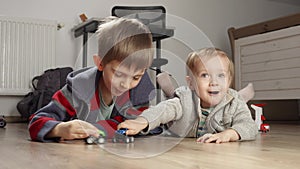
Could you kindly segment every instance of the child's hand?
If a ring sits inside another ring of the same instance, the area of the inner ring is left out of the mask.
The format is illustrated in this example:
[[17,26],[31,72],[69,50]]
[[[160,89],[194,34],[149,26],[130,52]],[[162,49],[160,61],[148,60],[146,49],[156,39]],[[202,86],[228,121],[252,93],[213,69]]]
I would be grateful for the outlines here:
[[214,142],[218,144],[221,143],[223,143],[231,141],[235,141],[239,139],[239,135],[238,134],[235,130],[232,129],[228,129],[224,131],[219,133],[213,134],[209,133],[204,135],[196,140],[198,141],[196,142],[209,143]]
[[123,128],[127,128],[128,130],[126,131],[126,135],[133,135],[137,134],[148,126],[148,122],[145,118],[141,117],[137,117],[136,119],[132,120],[126,120],[118,125],[118,129]]
[[81,120],[71,120],[73,121],[63,122],[59,123],[56,127],[52,129],[52,131],[45,137],[62,137],[60,138],[64,140],[64,139],[68,140],[73,139],[78,139],[85,138],[91,135],[98,137],[99,135],[98,130],[96,127],[89,123]]
[[208,133],[206,134],[205,134],[197,139],[197,142],[199,142],[203,143],[210,138],[213,134],[209,133]]

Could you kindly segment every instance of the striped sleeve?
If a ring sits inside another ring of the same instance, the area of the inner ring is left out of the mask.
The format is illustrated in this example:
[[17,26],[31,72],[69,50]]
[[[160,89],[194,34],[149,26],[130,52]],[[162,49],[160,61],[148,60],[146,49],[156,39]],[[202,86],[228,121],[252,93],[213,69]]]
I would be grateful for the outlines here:
[[68,100],[64,95],[61,90],[58,90],[54,95],[51,102],[47,105],[43,107],[40,109],[30,117],[29,127],[29,131],[31,139],[34,141],[40,141],[42,142],[53,141],[53,139],[48,140],[44,138],[56,125],[62,121],[68,121],[72,119],[75,115],[76,114],[75,110],[72,106]]

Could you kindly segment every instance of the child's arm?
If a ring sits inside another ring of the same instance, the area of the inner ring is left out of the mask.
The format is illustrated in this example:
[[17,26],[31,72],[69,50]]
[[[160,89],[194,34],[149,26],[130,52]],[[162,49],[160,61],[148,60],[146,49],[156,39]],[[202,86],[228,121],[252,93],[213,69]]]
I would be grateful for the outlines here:
[[209,143],[214,142],[218,144],[221,143],[236,141],[240,139],[240,137],[238,133],[235,130],[231,129],[227,129],[219,133],[213,134],[209,133],[204,135],[196,140],[198,141],[196,142]]
[[209,133],[197,139],[197,141],[206,143],[211,142],[221,143],[223,142],[236,141],[241,140],[239,141],[248,140],[254,140],[258,131],[256,127],[256,125],[253,119],[252,118],[250,111],[246,103],[243,101],[235,100],[237,101],[236,106],[235,106],[231,108],[235,110],[227,110],[230,111],[234,111],[234,113],[232,114],[227,114],[225,115],[229,115],[223,119],[230,119],[232,120],[224,123],[230,123],[230,126],[227,126],[225,130],[221,132],[214,134]]
[[237,107],[237,112],[233,115],[232,119],[232,126],[229,128],[219,133],[213,134],[211,134],[207,136],[204,135],[201,139],[201,136],[197,141],[203,142],[207,143],[216,141],[216,143],[220,143],[232,141],[236,141],[241,140],[239,141],[250,140],[254,140],[258,132],[254,121],[251,116],[250,111],[246,105],[238,108]]
[[136,134],[141,131],[147,128],[147,130],[143,132],[145,132],[146,133],[153,129],[157,127],[161,124],[165,124],[171,121],[180,119],[181,118],[183,113],[182,111],[182,107],[179,98],[175,97],[175,98],[160,102],[158,105],[150,107],[150,108],[145,110],[137,119],[133,120],[126,120],[117,127],[120,128],[128,128],[127,134]]
[[241,103],[238,107],[235,107],[235,111],[236,110],[230,118],[232,119],[231,124],[231,126],[219,133],[215,134],[205,135],[201,138],[198,139],[198,141],[212,142],[216,141],[216,143],[219,143],[232,141],[236,141],[241,140],[239,141],[250,140],[254,140],[258,132],[254,121],[252,118],[250,111],[248,107],[245,103]]
[[258,132],[256,125],[251,115],[251,113],[247,105],[246,104],[242,104],[244,105],[240,105],[237,109],[237,112],[235,112],[232,118],[232,125],[230,128],[234,130],[239,134],[240,138],[239,140],[243,141],[244,140],[253,140],[255,139]]
[[64,140],[78,139],[85,138],[91,135],[98,137],[99,135],[98,130],[96,127],[89,123],[81,120],[73,120],[71,121],[65,122],[61,122],[54,127],[45,137],[46,138],[60,138]]
[[57,139],[57,137],[46,137],[47,134],[52,131],[52,129],[56,127],[57,125],[63,121],[70,121],[72,116],[67,115],[67,112],[61,109],[61,107],[57,105],[58,103],[51,101],[48,105],[40,109],[34,114],[30,117],[29,126],[28,126],[31,139],[34,141],[40,141],[42,142],[53,141]]
[[54,141],[61,137],[64,139],[85,138],[84,137],[87,133],[83,134],[82,131],[83,131],[82,127],[86,127],[86,131],[88,131],[88,134],[93,134],[94,132],[98,133],[98,129],[90,124],[85,122],[81,122],[82,126],[79,126],[78,120],[73,120],[76,114],[75,110],[65,95],[69,95],[65,87],[63,89],[56,92],[53,97],[52,101],[46,106],[38,110],[35,114],[30,117],[29,130],[30,136],[33,141],[42,141],[40,142]]
[[118,126],[119,130],[121,128],[127,128],[128,130],[126,132],[127,135],[134,135],[138,134],[138,133],[146,128],[149,124],[147,120],[143,117],[137,117],[136,119],[132,120],[127,120],[122,123]]

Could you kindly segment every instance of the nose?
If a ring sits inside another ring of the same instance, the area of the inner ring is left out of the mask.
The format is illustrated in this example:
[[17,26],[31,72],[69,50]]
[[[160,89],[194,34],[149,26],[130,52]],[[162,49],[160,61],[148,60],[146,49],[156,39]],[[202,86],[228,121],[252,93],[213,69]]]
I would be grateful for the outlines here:
[[122,80],[120,84],[122,88],[129,89],[130,88],[131,80],[128,78],[126,78]]
[[210,81],[210,86],[217,86],[218,85],[218,81],[216,76],[211,76]]

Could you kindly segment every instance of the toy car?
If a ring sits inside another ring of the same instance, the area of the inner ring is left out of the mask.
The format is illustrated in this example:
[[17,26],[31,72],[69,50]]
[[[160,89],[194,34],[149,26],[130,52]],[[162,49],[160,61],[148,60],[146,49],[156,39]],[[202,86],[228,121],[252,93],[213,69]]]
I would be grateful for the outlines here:
[[134,141],[134,137],[130,136],[127,136],[126,133],[127,129],[123,129],[125,128],[117,130],[116,129],[115,134],[112,140],[113,143],[123,142],[126,143],[133,143]]
[[106,140],[105,139],[105,133],[103,131],[99,130],[99,137],[92,136],[92,135],[86,138],[85,141],[87,144],[104,144]]
[[270,125],[263,122],[266,120],[265,116],[261,115],[261,119],[262,123],[261,123],[259,131],[264,132],[265,132],[265,133],[270,131]]
[[85,140],[87,144],[104,144],[105,142],[105,138],[101,136],[97,137],[94,136],[90,136],[85,139]]
[[265,133],[270,131],[270,127],[269,124],[268,124],[262,123],[264,124],[261,124],[259,132],[260,131],[265,132]]
[[6,119],[5,121],[4,116],[0,116],[0,128],[4,128],[6,125]]

